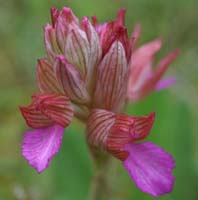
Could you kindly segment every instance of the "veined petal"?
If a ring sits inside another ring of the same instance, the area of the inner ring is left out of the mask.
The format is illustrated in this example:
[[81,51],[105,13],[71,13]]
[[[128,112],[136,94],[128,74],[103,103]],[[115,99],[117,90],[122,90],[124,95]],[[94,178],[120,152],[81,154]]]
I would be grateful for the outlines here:
[[102,50],[98,34],[92,25],[87,17],[84,17],[82,21],[82,27],[86,34],[89,42],[90,51],[89,60],[89,66],[88,64],[89,69],[87,71],[86,80],[86,84],[91,91],[94,84],[93,82],[95,81],[95,68],[96,66],[99,62],[101,58],[102,54]]
[[21,112],[27,123],[30,127],[35,128],[39,128],[48,126],[54,123],[58,124],[64,127],[68,126],[72,119],[73,115],[73,109],[71,104],[69,100],[65,95],[51,94],[38,94],[32,96],[33,100],[33,101],[29,106],[25,107],[20,107]]
[[37,79],[39,88],[42,93],[48,93],[46,94],[55,93],[64,93],[59,85],[57,80],[55,74],[52,64],[47,60],[49,59],[40,59],[38,60],[37,71]]
[[39,128],[49,126],[51,123],[52,125],[52,120],[50,120],[47,116],[43,115],[43,114],[38,108],[38,106],[36,102],[34,100],[33,103],[26,107],[20,107],[20,110],[24,118],[25,119],[28,126],[34,128]]
[[129,153],[122,148],[127,144],[144,138],[149,134],[152,127],[154,121],[155,113],[152,113],[148,115],[142,116],[128,116],[123,114],[117,115],[114,113],[107,110],[97,109],[93,109],[89,117],[87,124],[87,140],[91,146],[101,148],[106,151],[107,151],[117,158],[123,161],[128,157]]
[[53,94],[51,95],[38,95],[35,97],[39,100],[40,99],[39,105],[38,105],[41,112],[55,123],[60,125],[63,127],[67,127],[70,123],[73,117],[73,109],[70,101],[69,98],[64,95],[61,95]]
[[115,21],[108,23],[103,25],[103,26],[101,29],[99,34],[102,47],[103,52],[103,56],[108,52],[112,45],[115,41],[120,41],[122,44],[124,48],[126,55],[127,59],[130,55],[129,42],[128,40],[127,31],[126,27],[125,27],[118,22],[116,21]]
[[89,68],[89,64],[90,48],[89,43],[87,38],[86,33],[78,28],[74,29],[72,29],[68,36],[65,47],[64,52],[65,56],[68,61],[79,69],[80,69],[81,73],[82,73],[83,77],[86,77],[87,72]]
[[43,128],[39,128],[31,131],[27,131],[23,140],[22,149],[22,153],[25,158],[32,167],[36,169],[38,173],[40,173],[47,168],[51,161],[53,157],[59,150],[61,144],[64,131],[64,128],[58,125],[54,125]]
[[90,63],[90,67],[95,66],[99,61],[101,57],[102,51],[99,39],[99,37],[96,31],[92,25],[87,17],[84,17],[82,21],[82,27],[85,32],[87,36],[88,41],[89,41],[91,57],[89,58],[91,59]]
[[98,109],[93,109],[87,123],[87,140],[91,146],[98,147],[102,147],[100,148],[106,149],[106,145],[105,143],[106,139],[108,136],[109,131],[115,121],[115,114],[112,112],[106,110]]
[[128,144],[124,146],[124,150],[129,152],[129,155],[126,160],[123,161],[123,165],[128,172],[131,178],[139,189],[146,193],[150,194],[155,197],[168,193],[170,193],[173,187],[174,182],[174,178],[171,172],[175,168],[174,161],[171,155],[170,155],[160,147],[150,142],[144,142],[137,144]]
[[115,121],[109,132],[108,136],[105,142],[106,146],[106,150],[116,157],[121,160],[125,160],[128,155],[128,152],[124,151],[123,148],[124,145],[134,141],[143,139],[144,138],[149,134],[155,119],[155,114],[153,111],[151,114],[142,116],[130,116],[122,114],[116,116]]
[[99,25],[96,16],[92,17],[93,23],[93,24],[99,35],[100,40],[102,47],[103,52],[103,56],[108,52],[112,45],[115,41],[120,41],[122,44],[125,50],[127,61],[129,61],[129,59],[131,56],[131,52],[130,43],[128,39],[128,36],[126,27],[124,25],[125,9],[120,9],[117,15],[117,20],[109,22],[107,22],[101,25]]
[[62,56],[61,55],[57,57],[55,66],[56,74],[57,78],[59,82],[62,86],[65,92],[70,99],[75,102],[83,104],[89,102],[90,98],[86,88],[85,83],[79,71]]
[[71,29],[73,29],[78,28],[79,24],[78,18],[76,17],[70,8],[66,7],[64,7],[61,11],[57,19],[57,22],[55,27],[56,31],[57,41],[59,46],[62,51],[64,51],[65,45],[66,40]]
[[115,41],[109,51],[105,56],[101,62],[97,69],[96,84],[96,88],[94,96],[94,102],[96,107],[114,111],[118,111],[124,102],[125,101],[121,101],[125,98],[126,89],[126,85],[128,82],[128,71],[126,58],[124,49],[122,45],[119,41]]
[[44,38],[45,48],[50,61],[53,63],[53,62],[57,53],[58,55],[60,52],[56,39],[56,36],[54,28],[49,24],[47,24],[44,28]]

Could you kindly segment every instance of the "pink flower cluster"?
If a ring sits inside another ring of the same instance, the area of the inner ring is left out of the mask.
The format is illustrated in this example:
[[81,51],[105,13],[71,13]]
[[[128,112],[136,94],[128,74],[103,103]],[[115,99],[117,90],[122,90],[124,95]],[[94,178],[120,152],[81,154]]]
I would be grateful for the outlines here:
[[153,64],[154,56],[161,47],[162,43],[160,39],[155,40],[136,49],[136,44],[140,34],[140,25],[136,26],[130,38],[128,36],[127,29],[124,24],[125,9],[121,9],[118,13],[116,21],[106,22],[100,26],[95,16],[92,18],[92,22],[85,16],[80,23],[70,8],[64,7],[60,12],[55,8],[51,8],[52,25],[47,24],[44,29],[44,38],[47,57],[38,60],[37,73],[37,81],[40,92],[32,97],[33,101],[29,106],[20,108],[21,112],[27,123],[33,130],[27,131],[23,140],[22,149],[22,154],[32,167],[33,167],[40,173],[47,168],[53,157],[59,150],[63,136],[64,130],[71,122],[74,116],[86,124],[86,135],[87,141],[91,148],[95,148],[108,153],[120,160],[134,182],[139,189],[156,197],[171,192],[174,181],[172,173],[174,166],[174,161],[172,157],[160,147],[150,142],[138,142],[148,136],[155,118],[155,112],[144,116],[130,116],[123,114],[124,108],[129,101],[134,102],[146,97],[153,91],[165,88],[174,82],[173,78],[161,80],[168,66],[175,58],[178,54],[178,50],[171,53],[160,61],[158,65],[153,70]]

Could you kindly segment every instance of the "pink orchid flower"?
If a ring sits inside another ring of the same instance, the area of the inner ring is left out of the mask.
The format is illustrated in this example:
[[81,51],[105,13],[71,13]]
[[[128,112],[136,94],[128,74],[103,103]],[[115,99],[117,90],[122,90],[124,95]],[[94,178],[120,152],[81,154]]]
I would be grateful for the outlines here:
[[[146,44],[145,44],[138,48],[134,50],[131,59],[130,69],[131,68],[129,81],[128,84],[128,91],[127,95],[129,100],[134,102],[142,99],[149,95],[152,91],[164,89],[170,86],[175,83],[175,78],[172,77],[170,78],[160,80],[168,68],[169,64],[178,56],[180,50],[176,50],[172,52],[161,60],[155,68],[156,69],[152,69],[153,67],[153,63],[155,54],[159,51],[162,45],[162,40],[160,39],[155,39],[155,40]],[[141,28],[139,24],[138,23],[135,27],[133,34],[132,34],[135,39],[134,42],[134,47],[137,42],[140,36]]]
[[[131,55],[138,36],[137,31],[129,39],[124,22],[125,9],[121,9],[118,13],[117,19],[111,22],[107,22],[101,25],[98,24],[96,17],[93,17],[93,25],[87,17],[83,17],[81,24],[70,8],[64,7],[60,12],[54,8],[51,9],[52,25],[47,24],[44,29],[44,38],[47,58],[38,59],[37,74],[37,80],[40,92],[41,93],[33,96],[33,101],[28,107],[21,107],[21,111],[27,123],[33,130],[27,131],[23,140],[22,149],[22,154],[32,167],[33,167],[40,173],[47,168],[53,157],[59,150],[63,136],[64,130],[71,122],[73,117],[77,118],[87,125],[86,135],[87,141],[91,149],[97,149],[104,153],[106,152],[120,160],[134,182],[139,189],[156,197],[172,191],[174,180],[172,173],[174,166],[174,161],[172,157],[160,147],[150,142],[139,142],[143,139],[148,136],[154,121],[155,113],[143,116],[130,116],[122,114],[127,102],[127,87],[133,81],[138,85],[137,80],[132,80],[133,74],[131,76],[134,67],[135,78],[139,81],[150,84],[149,89],[146,93],[150,92],[161,75],[151,75],[151,72],[145,74],[140,70],[150,70],[150,62],[155,52],[159,49],[160,41],[158,40],[143,49],[137,50]],[[161,68],[172,60],[176,53],[173,53],[160,64]],[[138,89],[140,94],[136,100],[145,95],[145,86]],[[163,69],[158,71],[157,74],[162,74]],[[149,65],[148,69],[143,69],[145,65]],[[144,53],[144,59],[141,59]],[[143,64],[137,64],[143,62]]]

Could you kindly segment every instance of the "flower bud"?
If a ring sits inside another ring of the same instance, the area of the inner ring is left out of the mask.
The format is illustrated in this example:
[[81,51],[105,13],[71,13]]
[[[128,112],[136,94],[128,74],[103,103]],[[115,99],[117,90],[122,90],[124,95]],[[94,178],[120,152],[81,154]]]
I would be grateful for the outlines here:
[[48,59],[40,59],[38,60],[37,71],[37,78],[38,86],[41,92],[44,93],[50,94],[55,93],[63,93],[63,91],[56,78],[54,70],[52,65],[49,61]]
[[58,55],[56,59],[55,68],[56,72],[56,76],[59,82],[66,94],[73,102],[81,104],[85,104],[89,102],[90,101],[90,97],[87,91],[85,83],[79,71],[61,55]]
[[123,107],[125,97],[127,80],[128,80],[128,70],[126,58],[125,53],[125,51],[122,44],[118,41],[117,41],[112,44],[112,45],[109,51],[105,56],[101,62],[97,69],[96,84],[96,88],[94,96],[94,106],[98,108],[109,109],[107,110],[117,111],[121,108]]

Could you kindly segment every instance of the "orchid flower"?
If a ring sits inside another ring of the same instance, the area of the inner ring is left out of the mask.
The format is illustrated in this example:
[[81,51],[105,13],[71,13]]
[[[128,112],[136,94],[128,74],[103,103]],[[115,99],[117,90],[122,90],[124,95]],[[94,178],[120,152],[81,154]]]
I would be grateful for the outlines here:
[[101,26],[95,16],[92,18],[92,22],[85,16],[80,23],[70,8],[64,7],[60,12],[55,8],[51,8],[52,25],[48,24],[44,27],[44,40],[47,57],[38,60],[37,73],[37,80],[40,93],[33,96],[33,101],[28,107],[21,107],[21,112],[27,123],[27,125],[33,129],[26,132],[22,146],[22,154],[32,167],[33,167],[40,173],[46,169],[54,156],[59,150],[63,136],[64,130],[71,122],[74,116],[86,124],[86,136],[87,142],[91,149],[95,149],[101,152],[101,154],[110,154],[122,162],[123,166],[128,172],[131,178],[139,189],[155,197],[171,192],[173,187],[174,179],[172,172],[174,168],[174,159],[165,150],[150,142],[141,142],[141,140],[148,136],[153,124],[155,117],[155,112],[142,116],[130,116],[123,114],[128,98],[132,100],[138,100],[157,88],[161,84],[159,81],[167,66],[177,54],[177,52],[172,53],[162,61],[154,72],[151,71],[151,62],[156,51],[158,51],[161,45],[160,40],[157,40],[132,52],[139,35],[137,26],[130,39],[124,24],[125,9],[120,10],[115,21],[103,23]]
[[[155,54],[159,51],[162,45],[162,40],[160,39],[156,39],[146,44],[144,44],[140,47],[136,49],[134,49],[131,59],[130,69],[130,76],[128,84],[128,99],[133,102],[140,100],[144,98],[154,91],[164,89],[170,86],[175,83],[176,79],[173,77],[168,78],[160,80],[168,68],[169,64],[178,56],[180,50],[176,50],[172,52],[162,59],[153,70],[152,68]],[[134,47],[137,42],[140,36],[141,28],[140,24],[136,24],[134,31],[132,34],[135,39],[134,43]]]

